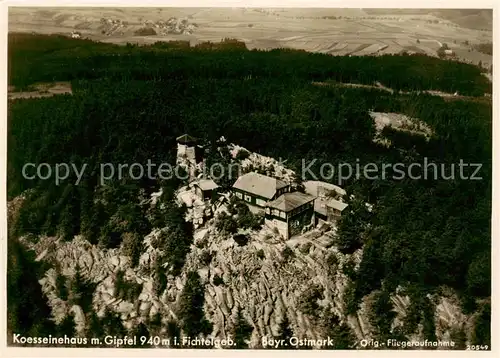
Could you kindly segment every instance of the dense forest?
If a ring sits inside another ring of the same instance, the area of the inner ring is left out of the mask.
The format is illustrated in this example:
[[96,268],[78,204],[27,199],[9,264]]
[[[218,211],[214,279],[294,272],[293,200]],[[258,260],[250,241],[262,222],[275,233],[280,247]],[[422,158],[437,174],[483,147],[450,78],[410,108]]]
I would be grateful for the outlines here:
[[157,80],[166,78],[180,80],[192,78],[227,79],[240,79],[247,76],[254,78],[294,78],[298,80],[317,80],[328,79],[343,82],[370,84],[377,81],[395,90],[438,90],[466,95],[482,95],[486,92],[491,92],[491,84],[481,76],[479,68],[454,61],[442,61],[436,58],[419,55],[406,56],[392,55],[376,56],[330,56],[291,49],[277,49],[269,51],[247,50],[244,44],[228,39],[218,44],[202,44],[192,47],[182,46],[182,42],[176,42],[170,45],[164,42],[139,47],[131,44],[123,46],[93,42],[89,40],[69,41],[65,36],[53,36],[13,34],[9,36],[9,84],[21,87],[39,81],[93,79],[105,77],[123,80]]
[[[10,34],[9,39],[9,84],[21,90],[37,82],[71,81],[73,94],[43,98],[8,101],[8,198],[23,194],[25,199],[15,222],[10,223],[8,302],[11,330],[30,332],[47,316],[36,282],[20,274],[31,266],[28,256],[14,243],[17,236],[58,235],[67,240],[80,233],[99,246],[112,249],[124,242],[136,259],[142,250],[141,239],[155,227],[173,227],[158,244],[167,246],[175,275],[179,273],[193,234],[182,218],[184,208],[173,206],[173,193],[180,183],[174,181],[123,178],[99,186],[98,163],[175,163],[175,138],[186,132],[213,143],[221,136],[250,150],[285,160],[301,176],[301,162],[317,161],[311,170],[317,174],[321,163],[394,163],[422,163],[425,158],[434,163],[481,163],[480,180],[443,179],[411,180],[350,178],[339,183],[353,196],[351,209],[340,221],[338,246],[345,254],[364,248],[359,270],[351,272],[348,309],[355,312],[362,297],[378,289],[376,325],[384,336],[392,316],[387,294],[400,287],[412,298],[412,315],[408,316],[403,335],[412,333],[421,321],[427,336],[432,339],[434,322],[427,295],[448,286],[459,292],[465,313],[483,312],[476,328],[482,344],[489,344],[489,313],[491,239],[490,235],[492,144],[492,104],[482,100],[446,99],[418,92],[430,89],[481,97],[491,91],[491,85],[476,66],[422,56],[336,57],[290,50],[250,51],[234,41],[190,48],[177,44],[159,43],[149,46],[120,46],[55,36]],[[374,142],[375,127],[368,111],[397,112],[419,119],[431,127],[434,135],[427,141],[418,135],[388,129],[384,134],[394,144],[389,147]],[[74,174],[58,186],[53,180],[27,180],[21,175],[24,163],[35,163],[89,165],[81,182],[76,186]],[[185,295],[196,299],[196,306],[185,306],[184,328],[194,333],[209,329],[209,324],[200,317],[201,326],[190,326],[199,314],[200,293],[195,275],[190,275],[192,290]],[[162,186],[165,208],[151,213],[140,201]],[[344,87],[337,83],[372,84],[377,81],[397,91],[392,93],[375,89]],[[27,305],[35,305],[41,309],[26,317]],[[311,81],[328,81],[332,85],[316,86]],[[368,212],[362,202],[374,204],[373,212]],[[330,180],[339,185],[337,176]]]

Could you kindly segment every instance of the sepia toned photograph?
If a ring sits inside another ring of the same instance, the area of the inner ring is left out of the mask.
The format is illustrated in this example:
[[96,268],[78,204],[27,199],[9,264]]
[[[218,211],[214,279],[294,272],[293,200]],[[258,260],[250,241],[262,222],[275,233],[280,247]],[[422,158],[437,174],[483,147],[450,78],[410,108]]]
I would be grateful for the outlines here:
[[183,350],[370,350],[491,351],[492,157],[493,133],[493,9],[170,7],[34,7],[12,6],[8,7],[7,139],[6,342],[9,347],[164,349],[167,355]]

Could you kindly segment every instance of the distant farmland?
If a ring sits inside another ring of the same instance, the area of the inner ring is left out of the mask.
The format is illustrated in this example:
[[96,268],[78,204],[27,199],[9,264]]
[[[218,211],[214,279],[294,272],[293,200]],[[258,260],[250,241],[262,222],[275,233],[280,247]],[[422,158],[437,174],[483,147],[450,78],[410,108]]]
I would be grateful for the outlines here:
[[[9,30],[19,32],[60,33],[68,34],[77,29],[83,36],[110,43],[150,43],[158,41],[184,40],[196,43],[207,41],[217,42],[226,37],[236,38],[245,42],[248,48],[266,49],[285,47],[335,55],[370,55],[409,52],[421,53],[434,56],[444,42],[453,50],[459,59],[476,65],[480,62],[488,69],[492,62],[492,56],[479,51],[478,44],[492,42],[491,24],[487,11],[445,10],[434,11],[426,10],[402,11],[387,9],[370,10],[352,9],[295,9],[163,8],[153,9],[147,8],[101,9],[85,8],[14,8],[9,10]],[[137,37],[136,32],[151,27],[157,35]],[[164,26],[168,21],[180,24],[171,26],[170,30]]]

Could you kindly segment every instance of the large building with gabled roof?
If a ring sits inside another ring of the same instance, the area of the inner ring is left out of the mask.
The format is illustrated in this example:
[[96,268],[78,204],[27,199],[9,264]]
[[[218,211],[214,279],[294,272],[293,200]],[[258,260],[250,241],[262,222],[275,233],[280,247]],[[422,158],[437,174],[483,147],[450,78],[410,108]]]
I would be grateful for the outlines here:
[[281,180],[267,176],[254,172],[250,172],[239,177],[233,185],[233,192],[238,198],[243,200],[249,204],[261,208],[265,208],[267,202],[275,199],[281,195],[290,191],[289,185],[285,182]]
[[267,225],[277,228],[281,235],[287,240],[291,237],[300,234],[304,228],[321,220],[334,223],[338,220],[348,205],[341,200],[346,193],[342,188],[331,184],[318,181],[304,182],[306,193],[292,190],[289,184],[281,180],[254,172],[250,172],[239,177],[233,185],[233,193],[240,199],[245,201],[249,206],[265,213],[265,221]]
[[276,227],[282,236],[286,239],[301,232],[303,227],[308,225],[314,222],[314,204],[315,196],[306,194],[300,192],[292,191],[289,184],[279,179],[271,177],[254,172],[250,172],[239,177],[233,185],[233,192],[239,199],[243,200],[249,205],[264,211],[266,223],[271,226]]
[[301,233],[302,229],[306,226],[314,222],[314,202],[316,197],[311,195],[299,192],[287,192],[266,204],[265,215],[266,223],[270,224],[278,228],[282,236],[286,239]]

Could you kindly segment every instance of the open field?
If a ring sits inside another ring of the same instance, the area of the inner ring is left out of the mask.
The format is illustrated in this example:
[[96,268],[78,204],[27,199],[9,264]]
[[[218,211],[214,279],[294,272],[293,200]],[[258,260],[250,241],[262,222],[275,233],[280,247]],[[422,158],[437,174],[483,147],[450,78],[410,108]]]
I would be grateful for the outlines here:
[[[59,33],[70,35],[72,31],[78,31],[85,37],[105,42],[120,43],[152,43],[157,41],[186,40],[194,44],[204,41],[218,41],[229,37],[245,41],[248,48],[266,49],[285,47],[335,55],[371,55],[406,52],[421,53],[436,56],[436,52],[444,42],[456,53],[460,60],[477,64],[481,61],[483,67],[490,68],[492,56],[477,52],[472,46],[482,43],[492,42],[491,11],[483,10],[451,10],[335,9],[282,9],[208,8],[9,8],[9,32]],[[136,31],[145,28],[152,28],[158,34],[151,36],[137,36]]]
[[[445,101],[462,100],[480,102],[491,103],[491,94],[485,93],[483,97],[476,97],[460,95],[456,93],[449,93],[440,91],[432,90],[425,90],[421,92],[431,95],[442,97]],[[388,92],[392,94],[395,92],[393,89],[383,86],[380,82],[376,82],[374,85],[370,85],[354,83],[346,83],[332,82],[334,83],[312,81],[312,84],[318,86],[336,86],[356,88],[360,88],[375,89]],[[412,92],[404,91],[399,91],[400,94],[409,94]],[[487,78],[491,81],[491,74],[485,74]]]
[[71,83],[67,82],[56,82],[52,83],[40,83],[31,85],[27,90],[21,91],[16,91],[13,86],[8,86],[8,99],[30,98],[34,98],[49,97],[56,95],[65,94],[72,94]]

